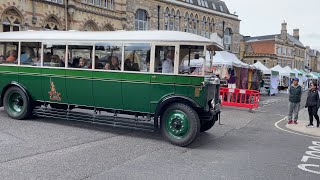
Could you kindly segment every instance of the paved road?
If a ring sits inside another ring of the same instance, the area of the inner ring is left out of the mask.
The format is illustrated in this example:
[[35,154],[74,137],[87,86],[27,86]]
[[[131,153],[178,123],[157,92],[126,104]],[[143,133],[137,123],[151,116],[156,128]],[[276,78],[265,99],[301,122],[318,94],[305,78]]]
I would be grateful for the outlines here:
[[[163,140],[160,134],[112,128],[88,124],[46,119],[39,119],[27,121],[16,121],[8,118],[1,107],[0,112],[0,179],[149,179],[253,179],[313,179],[318,180],[320,175],[300,170],[297,166],[302,163],[301,159],[313,141],[320,140],[288,133],[275,128],[274,123],[285,117],[287,113],[287,98],[284,94],[276,97],[263,97],[262,104],[263,108],[258,109],[256,113],[250,113],[246,110],[241,110],[230,108],[224,108],[222,117],[224,125],[217,125],[206,133],[202,133],[190,147],[184,148],[173,146]],[[320,165],[320,160],[313,160],[312,163]],[[320,167],[312,169],[320,171]]]

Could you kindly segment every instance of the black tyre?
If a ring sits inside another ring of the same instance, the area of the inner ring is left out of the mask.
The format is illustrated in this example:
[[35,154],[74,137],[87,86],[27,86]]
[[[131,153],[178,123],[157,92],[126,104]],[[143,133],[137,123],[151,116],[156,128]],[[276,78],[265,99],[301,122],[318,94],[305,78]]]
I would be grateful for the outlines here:
[[165,111],[161,119],[161,130],[164,137],[173,144],[175,145],[182,146],[186,146],[193,142],[199,133],[200,129],[200,120],[198,115],[196,111],[192,108],[184,104],[178,103],[169,106]]
[[32,102],[28,95],[22,90],[18,87],[11,87],[5,92],[3,101],[4,107],[9,117],[14,118],[12,119],[22,120],[27,119],[32,113]]
[[200,132],[204,132],[207,131],[213,127],[218,117],[216,116],[218,115],[215,115],[213,120],[209,121],[207,121],[201,122],[201,125]]

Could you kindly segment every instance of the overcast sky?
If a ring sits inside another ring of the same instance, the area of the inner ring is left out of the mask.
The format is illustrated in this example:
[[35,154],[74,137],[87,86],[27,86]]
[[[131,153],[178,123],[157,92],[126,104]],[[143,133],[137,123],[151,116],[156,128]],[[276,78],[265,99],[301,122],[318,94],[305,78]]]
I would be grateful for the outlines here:
[[281,23],[285,20],[288,25],[288,33],[292,34],[293,29],[298,28],[300,29],[300,39],[302,43],[306,46],[308,45],[312,48],[320,50],[320,0],[303,0],[305,1],[297,0],[224,0],[229,8],[230,13],[236,12],[239,17],[241,21],[240,28],[240,33],[244,35],[255,36],[273,34],[279,34],[281,30]]

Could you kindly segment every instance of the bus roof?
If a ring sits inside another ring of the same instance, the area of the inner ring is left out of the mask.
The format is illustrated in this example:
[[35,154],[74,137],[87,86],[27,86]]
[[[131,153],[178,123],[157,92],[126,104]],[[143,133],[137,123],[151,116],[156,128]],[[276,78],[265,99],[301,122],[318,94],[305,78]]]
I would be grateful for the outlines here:
[[0,41],[2,40],[9,41],[7,40],[26,41],[47,41],[45,40],[54,41],[110,41],[133,42],[179,42],[198,43],[202,43],[212,45],[216,44],[213,40],[197,35],[189,33],[184,32],[172,31],[19,31],[17,32],[6,32],[0,33]]

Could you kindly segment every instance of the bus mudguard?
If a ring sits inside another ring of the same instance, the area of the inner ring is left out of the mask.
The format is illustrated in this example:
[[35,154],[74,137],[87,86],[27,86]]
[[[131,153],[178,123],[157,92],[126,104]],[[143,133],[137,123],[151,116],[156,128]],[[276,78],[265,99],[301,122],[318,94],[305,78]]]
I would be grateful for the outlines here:
[[201,107],[197,102],[190,98],[185,96],[177,95],[170,95],[161,99],[158,104],[155,113],[155,119],[157,119],[165,110],[166,106],[167,106],[172,103],[178,102],[182,103],[187,104],[196,110]]
[[18,83],[19,82],[13,81],[9,83],[2,89],[2,90],[0,98],[0,107],[4,106],[3,105],[3,99],[4,95],[8,88],[9,89],[11,87],[15,86],[20,88],[27,96],[29,98],[30,98],[29,95],[29,94],[25,88],[25,87]]

